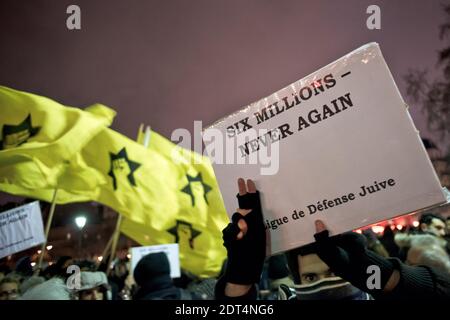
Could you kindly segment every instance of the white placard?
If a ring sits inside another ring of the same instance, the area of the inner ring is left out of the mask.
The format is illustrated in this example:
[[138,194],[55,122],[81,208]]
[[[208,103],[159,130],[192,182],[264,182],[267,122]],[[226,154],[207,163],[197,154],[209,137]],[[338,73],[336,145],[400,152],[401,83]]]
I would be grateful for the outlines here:
[[[265,222],[268,233],[268,254],[273,254],[306,244],[314,241],[314,220],[322,218],[333,233],[337,234],[444,202],[445,198],[438,179],[419,136],[377,43],[369,43],[323,68],[267,97],[262,99],[219,121],[204,130],[203,137],[207,151],[212,161],[228,213],[232,215],[237,207],[237,185],[236,180],[240,177],[253,179],[261,193]],[[237,164],[248,160],[255,156],[260,161],[254,164]],[[270,147],[275,156],[278,147],[279,157],[267,158],[267,151]]]
[[45,240],[42,218],[39,202],[36,201],[31,203],[0,213],[0,258],[2,258],[38,245],[43,243]]
[[181,276],[179,254],[179,245],[176,243],[174,244],[157,245],[149,246],[135,247],[131,248],[131,272],[133,273],[135,267],[141,258],[148,254],[158,252],[163,252],[167,254],[170,265],[171,278],[177,278]]

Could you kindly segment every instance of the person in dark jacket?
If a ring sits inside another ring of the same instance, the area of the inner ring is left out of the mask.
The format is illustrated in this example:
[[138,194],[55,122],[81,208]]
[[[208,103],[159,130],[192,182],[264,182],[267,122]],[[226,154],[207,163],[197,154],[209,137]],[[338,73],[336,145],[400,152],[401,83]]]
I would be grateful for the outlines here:
[[381,236],[380,241],[381,243],[388,252],[389,257],[396,257],[400,259],[404,260],[405,256],[405,254],[401,252],[400,253],[400,248],[398,246],[395,241],[395,235],[393,231],[390,227],[391,226],[387,226],[384,230],[382,237]]
[[170,265],[167,256],[164,252],[158,252],[156,253],[151,253],[143,257],[137,264],[133,273],[135,281],[139,288],[133,298],[135,300],[197,300],[202,298],[184,289],[176,288],[170,275]]
[[[319,220],[316,223],[316,232],[315,236],[317,249],[316,253],[329,267],[334,274],[349,282],[355,287],[368,293],[376,299],[437,299],[450,298],[450,277],[426,266],[409,266],[396,259],[385,258],[367,249],[364,236],[351,232],[331,237],[323,222]],[[232,300],[241,299],[256,299],[256,285],[259,281],[265,257],[265,230],[260,201],[259,194],[253,181],[247,180],[247,186],[242,178],[238,180],[239,192],[238,198],[239,208],[232,217],[232,221],[223,231],[224,245],[227,249],[228,263],[224,274],[217,283],[215,290],[216,298]],[[370,270],[376,270],[380,279],[369,285]]]

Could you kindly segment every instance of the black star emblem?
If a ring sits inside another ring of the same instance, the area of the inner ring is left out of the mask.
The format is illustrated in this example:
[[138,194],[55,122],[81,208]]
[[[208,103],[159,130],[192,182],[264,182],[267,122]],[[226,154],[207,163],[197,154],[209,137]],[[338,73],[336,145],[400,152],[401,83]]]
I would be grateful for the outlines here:
[[212,189],[210,186],[203,182],[202,176],[201,173],[198,173],[197,176],[191,176],[188,174],[186,174],[187,180],[188,180],[188,184],[180,190],[183,192],[187,194],[191,197],[192,206],[195,206],[195,198],[192,191],[191,183],[194,182],[199,182],[202,184],[203,190],[203,196],[206,203],[209,204],[207,198],[207,193],[211,191]]
[[191,249],[194,249],[194,245],[193,240],[201,234],[201,232],[193,228],[191,223],[186,222],[181,220],[176,220],[176,225],[173,227],[167,230],[167,232],[168,232],[174,236],[175,236],[175,243],[179,243],[180,238],[179,234],[182,232],[186,232],[189,233],[189,245]]
[[111,168],[109,172],[108,171],[108,175],[112,177],[114,190],[118,189],[117,188],[117,180],[114,173],[114,168],[119,169],[123,169],[120,162],[116,162],[116,168],[114,162],[118,160],[123,159],[126,163],[128,166],[130,170],[130,172],[127,176],[128,180],[132,186],[136,186],[136,185],[133,173],[142,165],[137,162],[133,161],[129,159],[126,151],[125,147],[124,147],[116,154],[110,152],[110,159],[111,165],[110,163]]
[[29,114],[22,122],[17,125],[10,125],[6,124],[3,126],[2,133],[3,140],[0,143],[0,150],[19,146],[24,143],[28,141],[28,139],[36,135],[42,127],[32,127],[31,114]]

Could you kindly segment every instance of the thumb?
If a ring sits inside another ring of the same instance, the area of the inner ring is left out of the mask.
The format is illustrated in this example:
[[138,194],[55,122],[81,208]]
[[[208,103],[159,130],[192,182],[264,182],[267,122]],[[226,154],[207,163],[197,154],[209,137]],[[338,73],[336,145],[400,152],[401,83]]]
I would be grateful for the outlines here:
[[315,223],[316,233],[319,233],[323,231],[327,230],[327,229],[323,221],[321,220],[316,220]]

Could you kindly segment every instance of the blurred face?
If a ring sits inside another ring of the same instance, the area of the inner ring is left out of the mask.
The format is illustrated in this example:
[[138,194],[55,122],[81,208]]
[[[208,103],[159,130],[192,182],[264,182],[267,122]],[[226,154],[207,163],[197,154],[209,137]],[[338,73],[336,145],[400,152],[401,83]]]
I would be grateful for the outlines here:
[[330,270],[328,266],[315,254],[308,254],[310,255],[300,256],[300,254],[297,258],[300,271],[300,278],[302,284],[310,284],[316,282],[325,278],[334,277],[334,274]]
[[16,300],[19,296],[18,284],[14,282],[8,282],[0,285],[0,300]]
[[344,299],[351,300],[362,300],[367,299],[366,295],[361,291],[342,278],[336,276],[324,262],[315,254],[311,254],[297,257],[299,266],[301,285],[295,285],[297,300],[340,300]]
[[104,295],[103,291],[99,288],[92,288],[94,289],[85,290],[80,292],[79,296],[80,300],[103,300],[104,296]]
[[436,236],[440,237],[444,237],[446,233],[445,229],[446,225],[445,224],[442,220],[435,218],[434,217],[429,225],[423,224],[421,225],[422,231],[430,232]]

